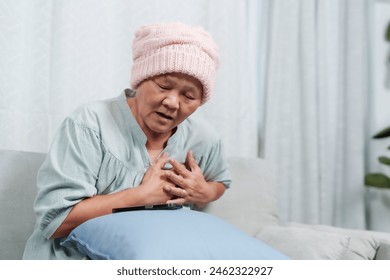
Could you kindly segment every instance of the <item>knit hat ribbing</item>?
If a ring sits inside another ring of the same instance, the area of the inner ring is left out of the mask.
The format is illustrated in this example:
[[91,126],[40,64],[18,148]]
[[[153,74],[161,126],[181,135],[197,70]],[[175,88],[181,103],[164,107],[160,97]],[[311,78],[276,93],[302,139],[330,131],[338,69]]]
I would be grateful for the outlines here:
[[136,31],[133,43],[133,61],[131,81],[131,85],[134,89],[144,80],[160,74],[173,73],[182,73],[187,74],[196,78],[200,81],[203,87],[203,94],[202,103],[205,103],[210,97],[215,81],[216,71],[219,61],[218,47],[213,40],[209,33],[200,27],[193,27],[185,25],[181,23],[163,23],[144,26]]

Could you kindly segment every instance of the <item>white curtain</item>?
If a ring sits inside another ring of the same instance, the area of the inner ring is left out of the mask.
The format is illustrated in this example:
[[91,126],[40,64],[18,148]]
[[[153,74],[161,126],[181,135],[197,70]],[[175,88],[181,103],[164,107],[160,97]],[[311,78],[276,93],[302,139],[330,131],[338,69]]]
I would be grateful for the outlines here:
[[163,0],[29,0],[0,0],[0,148],[42,152],[46,152],[50,145],[51,140],[61,121],[79,105],[95,100],[117,96],[129,84],[131,64],[131,48],[134,32],[141,25],[165,21],[180,21],[192,25],[201,25],[211,33],[220,47],[221,61],[215,93],[211,101],[202,108],[201,113],[213,124],[223,137],[228,155],[253,156],[257,155],[257,133],[256,104],[258,80],[256,69],[258,62],[255,58],[257,50],[253,42],[257,38],[259,13],[256,0]]
[[365,224],[363,176],[364,178],[364,144],[366,99],[369,88],[369,13],[371,9],[369,0],[270,0],[265,2],[263,17],[267,39],[264,78],[266,82],[264,86],[265,102],[265,135],[264,152],[265,158],[272,162],[276,175],[282,220],[336,225],[354,228],[364,228]]

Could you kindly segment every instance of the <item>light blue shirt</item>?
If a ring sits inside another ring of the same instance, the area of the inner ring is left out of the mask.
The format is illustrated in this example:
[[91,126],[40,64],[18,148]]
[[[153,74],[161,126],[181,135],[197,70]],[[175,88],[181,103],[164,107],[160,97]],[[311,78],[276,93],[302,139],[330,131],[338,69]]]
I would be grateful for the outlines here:
[[[108,194],[139,185],[146,171],[150,165],[150,159],[145,145],[147,138],[134,117],[127,103],[126,96],[123,92],[119,97],[103,101],[98,101],[81,107],[63,121],[53,141],[52,146],[44,162],[39,171],[37,182],[38,192],[34,207],[37,216],[37,220],[34,232],[28,240],[24,254],[24,259],[80,259],[85,257],[73,249],[64,248],[60,244],[62,238],[53,240],[49,238],[63,222],[73,206],[85,198],[100,194]],[[220,138],[212,127],[204,121],[191,116],[178,126],[176,131],[170,138],[164,151],[180,162],[184,162],[188,151],[191,150],[207,181],[222,182],[227,188],[231,181]]]

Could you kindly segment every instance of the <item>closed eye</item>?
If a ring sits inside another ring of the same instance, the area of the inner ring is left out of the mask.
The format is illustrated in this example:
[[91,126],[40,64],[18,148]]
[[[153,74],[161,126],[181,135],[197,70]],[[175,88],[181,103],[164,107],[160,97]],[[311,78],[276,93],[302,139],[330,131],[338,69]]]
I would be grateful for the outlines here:
[[170,90],[171,88],[171,86],[163,84],[164,83],[156,82],[155,80],[151,80],[162,90]]
[[184,94],[185,97],[190,100],[194,100],[197,99],[193,96],[189,94]]
[[170,90],[170,88],[166,86],[160,85],[157,86],[160,88],[160,89],[165,91],[166,90]]
[[160,85],[159,84],[157,85],[161,88],[160,89],[164,90],[168,90],[172,89],[168,86]]

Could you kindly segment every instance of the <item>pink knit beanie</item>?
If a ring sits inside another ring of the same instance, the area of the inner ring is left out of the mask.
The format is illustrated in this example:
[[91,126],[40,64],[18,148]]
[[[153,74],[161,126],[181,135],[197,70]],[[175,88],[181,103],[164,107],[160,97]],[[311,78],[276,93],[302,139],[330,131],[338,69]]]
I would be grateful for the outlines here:
[[200,27],[193,27],[180,23],[164,23],[144,26],[136,31],[133,43],[133,61],[131,81],[131,85],[134,89],[144,80],[160,74],[171,73],[183,73],[197,78],[203,86],[203,96],[202,103],[205,103],[210,97],[215,81],[216,71],[219,61],[218,47],[213,40],[209,33]]

